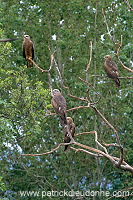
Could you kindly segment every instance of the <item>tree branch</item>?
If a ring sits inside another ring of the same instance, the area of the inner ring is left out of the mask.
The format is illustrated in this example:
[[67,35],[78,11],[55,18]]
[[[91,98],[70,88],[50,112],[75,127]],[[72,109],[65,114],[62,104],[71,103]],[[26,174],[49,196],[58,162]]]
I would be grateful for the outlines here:
[[128,0],[124,0],[130,10],[133,11],[133,9],[130,5],[129,1]]
[[[92,147],[90,147],[86,145],[76,142],[75,141],[72,137],[68,129],[68,133],[69,133],[71,138],[71,142],[69,143],[61,143],[55,148],[48,152],[39,154],[21,154],[19,157],[19,158],[23,156],[38,156],[50,154],[54,152],[60,148],[60,146],[64,145],[68,145],[73,144],[82,148],[77,149],[73,147],[69,147],[76,152],[76,153],[80,151],[88,154],[93,156],[100,157],[105,157],[113,163],[115,167],[120,168],[118,169],[126,170],[132,173],[133,175],[133,167],[132,167],[126,163],[123,159],[123,149],[121,149],[121,156],[120,158],[114,157],[108,154],[107,149],[102,145],[98,142],[97,133],[96,131],[87,132],[90,133],[94,133],[95,135],[95,141],[100,147],[104,149],[105,152],[102,151],[98,149],[96,149]],[[103,143],[107,146],[116,146],[120,148],[119,145],[115,144],[109,144]]]

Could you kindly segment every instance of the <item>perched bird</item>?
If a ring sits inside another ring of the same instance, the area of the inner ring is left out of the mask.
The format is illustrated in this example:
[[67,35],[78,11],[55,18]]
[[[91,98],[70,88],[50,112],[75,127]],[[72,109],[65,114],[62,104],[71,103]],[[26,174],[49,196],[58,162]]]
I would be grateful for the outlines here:
[[32,41],[30,40],[30,36],[28,35],[24,35],[24,40],[22,45],[23,51],[23,56],[27,61],[27,67],[32,67],[33,65],[33,63],[28,59],[32,59],[33,61],[34,57],[34,45]]
[[[72,137],[74,137],[75,129],[75,125],[72,118],[71,117],[67,117],[67,125],[64,126],[64,143],[69,143],[71,140],[69,136],[68,135],[68,129]],[[65,147],[64,151],[66,151],[67,150],[69,145],[65,145]]]
[[117,65],[112,59],[110,56],[111,55],[108,55],[104,56],[105,59],[106,60],[104,64],[104,66],[105,72],[106,72],[108,77],[113,79],[115,83],[115,84],[118,88],[120,86],[120,82],[118,77],[119,77],[118,69]]
[[17,38],[15,39],[0,39],[0,42],[8,42],[16,40],[19,40]]
[[58,89],[54,89],[52,92],[52,97],[53,97],[51,101],[54,111],[59,115],[60,119],[60,124],[63,125],[67,124],[66,115],[66,102],[65,98],[61,95],[61,93]]

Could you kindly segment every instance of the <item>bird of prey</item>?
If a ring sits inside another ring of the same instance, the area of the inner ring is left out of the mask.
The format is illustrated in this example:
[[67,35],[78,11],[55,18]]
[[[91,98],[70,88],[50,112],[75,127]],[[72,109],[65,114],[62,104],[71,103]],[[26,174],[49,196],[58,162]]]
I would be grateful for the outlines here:
[[16,40],[19,40],[17,38],[15,39],[0,39],[0,42],[8,42]]
[[119,77],[118,69],[117,65],[112,59],[110,55],[106,55],[105,57],[104,55],[105,61],[104,66],[105,72],[106,72],[108,77],[113,79],[114,81],[116,86],[119,87],[120,86],[120,82],[118,77]]
[[58,89],[54,89],[52,92],[52,97],[53,97],[51,101],[51,103],[55,112],[59,115],[60,119],[60,124],[63,125],[67,124],[66,115],[66,102],[65,98],[61,95],[61,93]]
[[[74,137],[75,129],[75,125],[72,118],[71,117],[67,117],[67,125],[64,126],[64,143],[68,143],[72,140],[71,139],[68,135],[68,131],[69,129],[69,133],[70,133],[72,137]],[[66,151],[67,150],[69,145],[65,145],[65,147],[64,151]]]
[[32,67],[33,65],[33,63],[28,59],[32,59],[33,61],[34,57],[34,45],[32,41],[30,40],[30,36],[28,35],[24,35],[24,40],[22,45],[23,51],[23,56],[27,61],[27,67]]

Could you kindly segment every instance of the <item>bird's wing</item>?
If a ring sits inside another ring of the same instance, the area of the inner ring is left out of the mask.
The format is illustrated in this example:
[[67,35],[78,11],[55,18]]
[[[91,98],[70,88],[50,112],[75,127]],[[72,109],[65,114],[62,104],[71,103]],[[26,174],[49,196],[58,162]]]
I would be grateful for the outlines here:
[[34,45],[32,41],[32,61],[34,58]]
[[74,123],[72,123],[70,129],[70,131],[73,138],[74,136],[74,135],[76,127]]
[[28,58],[32,58],[33,60],[34,56],[34,45],[32,41],[30,40],[26,40],[28,41],[23,41],[23,46],[22,44],[23,52],[23,56],[25,59]]
[[53,97],[55,101],[58,105],[60,107],[63,109],[66,109],[66,101],[64,97],[60,95],[56,95]]
[[59,113],[59,107],[56,101],[55,102],[55,98],[52,98],[51,103],[54,109],[57,114]]
[[26,45],[24,40],[22,47],[23,51],[23,56],[26,60],[25,48]]
[[119,70],[118,69],[118,68],[115,62],[111,60],[110,61],[106,61],[106,65],[107,64],[109,68],[113,69],[115,71]]

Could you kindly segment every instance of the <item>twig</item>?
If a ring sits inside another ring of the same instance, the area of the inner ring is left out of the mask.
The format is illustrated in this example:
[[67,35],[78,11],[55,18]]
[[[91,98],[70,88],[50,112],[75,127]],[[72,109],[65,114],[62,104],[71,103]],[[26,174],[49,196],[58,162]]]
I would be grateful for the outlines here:
[[118,167],[122,164],[124,157],[124,152],[123,147],[115,143],[109,144],[108,144],[104,142],[103,143],[104,145],[108,147],[112,146],[117,147],[120,149],[120,158],[118,163],[116,163],[117,168]]
[[62,145],[70,145],[72,143],[60,143],[57,147],[48,152],[39,154],[21,154],[18,158],[22,157],[23,156],[40,156],[50,154],[54,152],[59,149]]
[[[65,145],[69,145],[73,143],[73,144],[78,146],[81,147],[79,150],[71,147],[71,149],[75,150],[76,152],[81,151],[82,151],[91,155],[99,157],[98,156],[102,157],[101,156],[107,157],[106,158],[108,159],[113,163],[115,167],[125,170],[130,171],[133,175],[133,167],[129,166],[124,160],[114,157],[110,155],[109,154],[102,151],[94,148],[92,147],[87,146],[77,142],[72,138],[72,141],[69,143],[61,143],[55,148],[48,152],[39,154],[21,154],[19,157],[19,158],[23,156],[40,156],[50,154],[59,149],[61,147],[59,146]],[[95,131],[95,142],[97,139],[97,135]],[[94,152],[96,153],[91,153]],[[103,147],[102,145],[101,147]],[[70,136],[71,138],[71,135]],[[81,149],[82,148],[84,149]],[[93,152],[90,152],[91,151]]]
[[91,132],[84,132],[76,134],[74,137],[85,134],[94,133],[94,131],[89,131]]
[[79,109],[89,108],[90,106],[89,102],[87,106],[81,106],[72,108],[67,110],[67,112],[74,110]]
[[124,0],[130,10],[133,11],[133,9],[130,5],[129,1],[128,0]]
[[[86,71],[86,79],[88,91],[89,91],[90,86],[89,82],[89,78],[88,73],[91,63],[92,57],[92,41],[90,41],[90,55],[89,64],[88,62],[87,67],[85,71]],[[88,96],[91,102],[92,102],[91,97],[88,92]]]
[[110,128],[114,131],[116,139],[117,139],[117,144],[118,142],[119,146],[121,146],[120,141],[118,134],[116,130],[105,118],[102,114],[103,113],[99,113],[101,112],[93,105],[91,105],[91,106],[96,112],[103,120]]
[[[95,75],[92,75],[92,77],[96,77],[105,78],[108,76]],[[119,79],[133,79],[133,77],[119,77]]]
[[29,58],[28,60],[30,60],[35,66],[37,68],[43,72],[48,73],[48,70],[44,70],[37,65],[33,60]]
[[80,98],[75,96],[71,94],[70,95],[70,90],[68,86],[67,88],[64,84],[63,87],[64,88],[66,88],[69,96],[76,99],[87,102],[89,104],[90,103],[86,97],[86,99],[84,98]]
[[105,153],[108,154],[107,149],[102,145],[98,142],[97,132],[95,131],[92,131],[88,132],[83,132],[75,135],[75,137],[80,135],[87,134],[91,134],[89,133],[94,134],[95,134],[95,141],[100,147],[104,149]]
[[104,146],[99,143],[101,142],[98,142],[97,132],[95,131],[94,130],[95,137],[95,141],[98,145],[99,146],[104,149],[105,153],[108,154],[108,151],[107,150]]
[[62,77],[57,63],[54,57],[54,55],[51,50],[50,47],[48,47],[50,52],[51,52],[52,57],[53,61],[55,64],[56,69],[59,75],[59,76],[61,83],[62,88],[64,85]]
[[92,41],[90,41],[90,55],[89,64],[88,62],[87,67],[85,71],[88,72],[88,70],[89,70],[92,58]]
[[132,70],[124,65],[120,59],[118,54],[115,54],[122,67],[129,71],[130,72],[132,72],[133,74],[133,70]]
[[93,156],[98,157],[103,157],[103,155],[93,153],[88,151],[84,149],[77,149],[73,147],[69,147],[75,151],[75,153],[80,152],[78,151],[84,152]]
[[[88,83],[90,82],[83,79],[80,77],[79,78],[79,79],[87,84],[93,88],[98,96],[101,98],[103,98],[96,90],[94,86],[90,83]],[[94,104],[98,103],[100,99],[95,103],[92,104]]]
[[118,44],[116,43],[115,43],[114,38],[110,33],[109,27],[107,21],[105,13],[103,7],[102,9],[102,13],[104,17],[105,22],[108,34],[109,35],[111,40],[114,44]]
[[87,146],[76,142],[74,140],[73,144],[79,146],[83,148],[97,153],[102,155],[108,159],[113,163],[115,167],[120,168],[120,169],[130,171],[133,175],[133,167],[132,167],[124,162],[123,160],[122,163],[119,167],[118,164],[120,160],[121,159],[112,156],[103,152],[103,151],[96,149],[92,147]]

